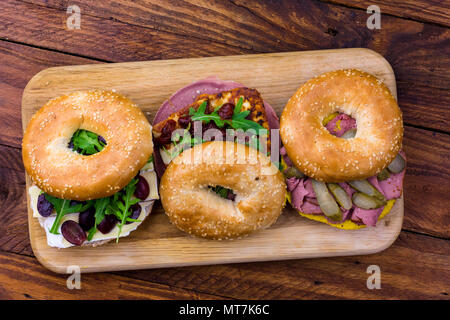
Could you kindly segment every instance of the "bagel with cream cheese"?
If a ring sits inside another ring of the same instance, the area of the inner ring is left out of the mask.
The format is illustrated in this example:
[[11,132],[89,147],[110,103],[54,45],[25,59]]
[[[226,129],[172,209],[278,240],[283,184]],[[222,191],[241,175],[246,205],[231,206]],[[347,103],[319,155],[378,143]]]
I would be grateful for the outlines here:
[[152,128],[141,110],[128,98],[112,91],[93,90],[75,92],[52,99],[33,115],[25,131],[22,146],[22,155],[25,168],[33,183],[29,190],[31,210],[46,232],[48,245],[63,248],[75,245],[98,245],[127,235],[138,227],[151,211],[154,201],[159,198],[157,187],[157,177],[154,171],[153,158]]
[[285,175],[288,191],[288,201],[302,216],[343,229],[356,229],[368,226],[373,226],[390,211],[396,200],[401,197],[406,164],[405,154],[401,150],[403,134],[402,114],[394,98],[387,87],[373,75],[354,69],[331,71],[318,76],[304,83],[289,100],[280,118],[280,134],[283,145],[280,151],[282,159],[282,169]]

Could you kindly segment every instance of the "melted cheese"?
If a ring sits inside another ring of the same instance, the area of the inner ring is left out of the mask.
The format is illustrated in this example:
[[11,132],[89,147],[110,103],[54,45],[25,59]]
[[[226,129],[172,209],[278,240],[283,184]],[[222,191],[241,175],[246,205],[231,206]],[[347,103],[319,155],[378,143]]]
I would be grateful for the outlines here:
[[166,166],[172,161],[171,152],[171,148],[165,150],[162,148],[159,149],[160,155],[162,160]]
[[155,200],[159,199],[158,189],[157,180],[157,176],[155,171],[141,171],[140,174],[146,180],[149,185],[149,186],[150,191],[148,197],[144,200],[143,201]]
[[[43,218],[39,213],[37,208],[37,204],[38,198],[42,191],[41,189],[36,186],[33,186],[29,188],[28,193],[29,191],[30,206],[32,210],[34,219],[35,218]],[[52,215],[56,215],[55,211]]]

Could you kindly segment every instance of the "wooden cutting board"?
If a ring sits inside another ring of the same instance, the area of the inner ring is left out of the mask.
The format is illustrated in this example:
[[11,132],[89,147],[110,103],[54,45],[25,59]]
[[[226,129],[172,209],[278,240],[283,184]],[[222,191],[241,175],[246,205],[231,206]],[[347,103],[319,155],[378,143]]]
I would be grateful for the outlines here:
[[[303,218],[288,206],[275,224],[268,229],[257,232],[241,240],[225,241],[216,241],[194,238],[180,231],[171,224],[159,205],[144,223],[127,238],[122,238],[118,244],[112,242],[99,247],[74,247],[62,250],[47,246],[45,233],[28,207],[28,216],[31,245],[38,260],[49,269],[59,273],[68,273],[67,267],[73,265],[80,266],[82,272],[93,272],[212,264],[366,254],[378,252],[390,246],[397,237],[401,229],[403,218],[403,198],[398,200],[390,213],[374,227],[357,230],[341,230]],[[370,49],[348,49],[247,55],[156,61],[59,67],[43,70],[31,79],[24,91],[22,102],[22,120],[24,129],[32,115],[52,97],[82,89],[113,89],[129,97],[143,109],[150,122],[163,101],[178,89],[194,81],[215,75],[224,80],[233,80],[259,90],[264,100],[271,104],[279,116],[285,104],[298,87],[310,78],[327,71],[344,68],[357,68],[373,74],[384,81],[396,97],[396,83],[392,68],[384,58]],[[30,185],[30,180],[27,176],[27,189]]]

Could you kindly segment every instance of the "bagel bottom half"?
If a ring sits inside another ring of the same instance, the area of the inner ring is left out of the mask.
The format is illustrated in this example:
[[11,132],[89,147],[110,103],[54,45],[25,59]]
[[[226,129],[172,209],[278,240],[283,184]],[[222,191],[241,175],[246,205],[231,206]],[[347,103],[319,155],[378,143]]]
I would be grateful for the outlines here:
[[[292,206],[291,197],[291,192],[287,191],[286,196],[286,201],[290,204],[293,209],[299,213],[302,217],[319,222],[324,223],[337,228],[347,230],[354,230],[361,229],[367,227],[366,225],[362,224],[358,224],[350,220],[346,220],[343,222],[335,224],[329,222],[324,215],[316,214],[310,214],[304,213],[296,209]],[[396,201],[396,199],[391,199],[393,200],[388,200],[382,212],[378,218],[378,222],[383,218],[390,212]],[[281,157],[281,165],[284,171],[287,167],[282,157]]]

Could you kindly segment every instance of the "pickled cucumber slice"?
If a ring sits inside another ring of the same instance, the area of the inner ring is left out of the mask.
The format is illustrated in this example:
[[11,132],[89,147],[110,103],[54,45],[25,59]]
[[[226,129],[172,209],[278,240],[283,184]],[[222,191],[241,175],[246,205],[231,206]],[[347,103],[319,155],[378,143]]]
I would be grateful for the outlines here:
[[381,201],[385,201],[385,199],[384,195],[380,192],[372,185],[366,180],[354,180],[347,183],[351,184],[349,185],[358,191],[364,193],[369,196],[374,197],[381,200]]
[[351,129],[345,132],[341,137],[341,138],[346,139],[354,138],[356,134],[357,130],[354,128],[352,129]]
[[322,211],[328,218],[334,221],[342,221],[342,213],[338,205],[329,191],[325,183],[312,179],[311,178],[313,188],[316,195],[317,200]]
[[405,167],[405,159],[399,154],[397,154],[396,158],[389,164],[387,168],[388,168],[390,172],[395,173],[399,173],[403,171]]
[[284,171],[285,176],[288,178],[296,177],[297,178],[304,178],[305,176],[304,174],[295,167],[290,167]]
[[335,112],[331,114],[324,118],[322,122],[322,125],[325,126],[332,120],[337,116],[340,114],[337,112]]
[[380,181],[382,181],[387,179],[391,176],[390,175],[389,171],[386,168],[384,169],[377,175],[377,179]]
[[375,209],[379,208],[386,205],[386,201],[384,201],[374,197],[372,197],[366,194],[358,192],[357,192],[353,194],[352,199],[353,202],[357,207],[368,210]]
[[352,205],[352,200],[343,188],[337,184],[333,183],[328,183],[327,185],[330,191],[340,206],[346,210],[347,210],[351,209]]

